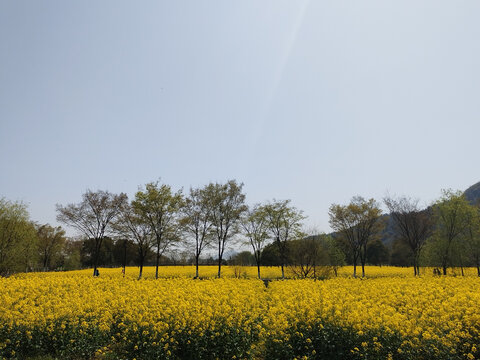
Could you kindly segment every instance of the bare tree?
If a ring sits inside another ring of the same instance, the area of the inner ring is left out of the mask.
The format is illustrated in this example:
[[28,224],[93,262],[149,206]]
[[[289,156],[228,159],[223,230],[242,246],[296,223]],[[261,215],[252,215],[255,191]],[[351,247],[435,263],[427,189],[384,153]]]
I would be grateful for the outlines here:
[[263,211],[265,212],[268,223],[269,232],[277,245],[280,254],[282,278],[283,280],[285,276],[284,268],[287,263],[288,243],[289,245],[290,240],[302,237],[301,228],[302,222],[305,218],[303,212],[290,205],[290,200],[282,200],[284,201],[273,200],[273,201],[263,206]]
[[158,272],[160,257],[170,245],[180,240],[179,233],[180,228],[179,224],[180,210],[183,205],[183,198],[181,189],[177,193],[173,193],[170,186],[164,184],[160,185],[158,181],[146,184],[144,190],[140,190],[136,193],[135,198],[132,203],[136,213],[141,217],[143,221],[149,225],[155,237],[156,253],[156,269],[155,276],[158,280]]
[[250,209],[248,209],[241,221],[241,225],[250,245],[252,246],[253,252],[257,267],[258,278],[261,279],[260,269],[261,267],[261,254],[269,236],[268,233],[268,220],[265,211],[261,205],[257,204]]
[[65,206],[56,204],[57,216],[57,221],[65,224],[75,229],[87,237],[94,240],[94,252],[93,256],[94,272],[94,277],[97,273],[98,256],[104,237],[111,232],[111,225],[114,218],[118,215],[121,208],[127,198],[126,194],[122,193],[118,195],[105,191],[99,190],[95,192],[88,190],[82,195],[82,201],[77,204],[69,204]]
[[240,220],[242,213],[246,211],[245,198],[245,194],[242,193],[243,183],[239,184],[234,180],[230,180],[225,184],[211,183],[205,187],[206,194],[211,200],[213,205],[211,216],[212,225],[218,245],[218,277],[221,278],[221,268],[224,251],[229,240],[239,231],[238,226],[238,221]]
[[428,238],[431,234],[433,229],[433,224],[432,217],[429,210],[421,210],[418,206],[419,199],[412,199],[404,196],[396,198],[386,196],[383,200],[385,204],[390,212],[390,216],[395,224],[395,229],[401,241],[408,245],[412,252],[413,256],[414,276],[420,275],[419,268],[419,260],[420,254]]
[[147,255],[154,243],[153,233],[150,224],[144,222],[141,216],[135,212],[135,210],[133,206],[127,203],[125,203],[121,210],[117,220],[114,224],[114,228],[117,233],[122,236],[131,239],[133,239],[137,246],[139,266],[139,274],[138,279],[142,278],[144,263]]
[[336,204],[332,204],[329,210],[330,224],[332,228],[346,241],[350,249],[353,261],[354,269],[353,277],[356,277],[356,270],[357,262],[360,258],[362,269],[362,277],[365,277],[365,268],[368,242],[378,233],[385,224],[380,221],[381,210],[378,204],[374,199],[366,200],[360,196],[352,197],[351,203],[345,206]]
[[192,189],[191,187],[189,195],[185,198],[185,205],[182,210],[183,215],[181,221],[184,231],[194,238],[195,244],[195,261],[196,271],[195,278],[199,278],[199,261],[202,251],[210,244],[213,235],[212,230],[212,224],[211,220],[213,209],[213,204],[208,195],[206,188],[200,189]]

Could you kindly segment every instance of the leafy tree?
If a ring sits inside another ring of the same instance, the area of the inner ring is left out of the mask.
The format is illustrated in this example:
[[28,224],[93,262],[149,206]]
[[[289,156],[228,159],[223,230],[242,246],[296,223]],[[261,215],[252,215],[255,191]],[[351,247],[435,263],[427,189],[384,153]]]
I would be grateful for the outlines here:
[[138,247],[136,243],[132,239],[125,237],[120,237],[115,239],[112,249],[112,253],[113,263],[115,266],[121,265],[124,269],[126,266],[132,266],[137,264],[138,256]]
[[110,267],[116,265],[115,260],[113,255],[114,243],[114,239],[108,236],[104,236],[102,240],[102,244],[98,251],[96,249],[96,243],[94,238],[84,239],[81,243],[81,261],[83,266],[88,267],[92,267],[96,260],[97,267],[104,266]]
[[37,243],[36,231],[29,218],[27,208],[23,203],[9,201],[0,197],[0,276],[8,275],[13,272],[22,271],[31,269],[36,261],[35,255]]
[[[277,266],[277,267],[281,266],[280,254],[278,248],[277,244],[274,242],[266,245],[261,253],[261,262],[263,266]],[[288,259],[288,255],[287,253],[287,257]]]
[[63,259],[63,270],[74,270],[81,269],[82,267],[81,255],[82,241],[76,241],[71,239],[67,239],[64,246]]
[[256,263],[254,255],[249,251],[245,250],[235,254],[236,255],[231,256],[228,262],[229,265],[244,266],[256,265]]
[[158,278],[158,269],[161,256],[170,245],[179,241],[180,239],[179,235],[180,229],[179,223],[180,211],[183,205],[183,200],[182,189],[174,193],[169,185],[161,184],[157,181],[146,184],[144,189],[137,192],[135,196],[135,200],[132,201],[132,205],[135,211],[145,223],[149,225],[155,239],[156,253],[156,267],[155,278]]
[[328,253],[330,267],[331,265],[335,275],[338,276],[338,269],[345,265],[345,254],[331,235],[322,235],[325,243],[326,250]]
[[[134,206],[126,202],[122,207],[116,222],[114,224],[115,231],[122,237],[133,240],[136,245],[139,265],[139,274],[138,279],[142,278],[144,264],[148,254],[154,244],[154,238],[151,223],[145,221],[141,214],[136,211]],[[127,248],[128,244],[126,240],[123,240],[125,248],[124,249],[125,260],[123,261],[124,267],[126,264]]]
[[121,207],[127,198],[126,194],[122,193],[118,195],[105,191],[99,190],[95,192],[88,190],[82,196],[82,201],[77,204],[69,204],[65,206],[57,204],[56,208],[57,212],[57,221],[65,224],[77,230],[87,238],[93,240],[93,271],[94,277],[97,273],[98,258],[103,240],[106,235],[112,232],[111,226],[114,219],[119,213]]
[[318,231],[308,231],[309,235],[299,239],[290,241],[289,248],[288,262],[290,266],[290,270],[298,277],[303,278],[325,278],[329,277],[333,274],[337,275],[338,268],[344,264],[344,255],[342,251],[335,246],[335,243],[329,235],[323,234],[318,234]]
[[302,222],[305,218],[303,212],[290,205],[290,200],[285,200],[281,201],[273,200],[273,201],[263,206],[263,211],[265,212],[268,223],[268,228],[270,236],[273,237],[274,241],[278,248],[280,257],[282,276],[283,280],[285,277],[284,268],[287,263],[288,245],[291,240],[303,237],[303,233],[301,231]]
[[54,264],[59,261],[61,257],[61,253],[66,240],[65,231],[60,227],[53,227],[48,224],[43,224],[45,225],[38,226],[37,230],[38,246],[40,262],[43,269],[45,271],[51,270]]
[[470,227],[478,216],[478,210],[468,202],[463,193],[459,191],[450,190],[442,190],[442,194],[438,201],[433,205],[436,228],[430,240],[429,258],[431,262],[440,265],[442,269],[443,275],[447,275],[447,267],[455,265],[455,260],[459,260],[462,267],[462,252],[465,246],[463,242],[469,235],[469,231]]
[[389,263],[390,255],[389,250],[380,239],[376,239],[372,241],[367,245],[367,263],[374,265],[383,265]]
[[184,231],[194,239],[195,245],[195,252],[194,257],[195,261],[196,273],[195,278],[199,278],[199,261],[203,250],[210,245],[214,235],[212,229],[213,202],[209,195],[209,190],[207,186],[207,187],[195,189],[191,188],[189,194],[185,200],[185,204],[182,210],[182,216],[181,223]]
[[[413,266],[413,256],[411,248],[402,240],[398,238],[393,240],[391,247],[390,265],[395,266],[399,266],[406,267]],[[425,249],[424,249],[421,254],[419,261],[419,264],[425,263],[422,258],[425,256],[422,256]]]
[[261,255],[269,236],[268,233],[268,221],[263,207],[258,204],[247,210],[244,217],[242,218],[241,223],[244,234],[248,238],[248,243],[252,246],[254,259],[257,266],[258,279],[261,278],[260,270],[261,266]]
[[206,195],[212,203],[211,221],[216,240],[218,244],[218,277],[221,278],[221,269],[223,256],[227,243],[239,232],[239,228],[238,224],[241,217],[247,208],[245,204],[245,195],[242,191],[243,183],[238,184],[235,180],[231,180],[224,184],[214,183],[208,184],[205,189]]
[[384,198],[384,202],[390,212],[390,216],[395,224],[394,228],[398,238],[406,244],[411,249],[415,276],[420,275],[419,270],[419,260],[421,251],[425,244],[427,239],[431,235],[433,228],[432,216],[428,210],[421,211],[418,206],[418,200],[405,197],[393,198],[388,196]]
[[479,212],[480,210],[477,206],[477,216],[471,218],[467,229],[467,233],[465,237],[465,242],[467,255],[477,269],[477,275],[480,276],[480,214]]
[[367,246],[370,240],[379,233],[384,226],[384,223],[380,221],[381,211],[379,205],[374,199],[366,200],[360,196],[352,197],[351,201],[348,205],[342,206],[343,205],[332,204],[329,211],[330,223],[331,227],[345,240],[349,247],[353,261],[354,271],[353,276],[356,277],[356,271],[357,261],[360,260],[362,268],[362,277],[365,277],[365,268],[367,253]]
[[328,254],[322,247],[320,240],[317,236],[308,236],[303,238],[291,241],[289,245],[289,253],[290,255],[288,261],[291,270],[297,277],[304,278],[310,277],[315,278],[317,277],[317,267],[322,265],[324,266],[328,265]]

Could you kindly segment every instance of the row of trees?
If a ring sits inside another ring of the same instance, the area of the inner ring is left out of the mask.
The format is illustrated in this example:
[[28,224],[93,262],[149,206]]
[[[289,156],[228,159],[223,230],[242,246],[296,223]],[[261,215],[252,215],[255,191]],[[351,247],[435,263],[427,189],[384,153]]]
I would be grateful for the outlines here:
[[35,269],[42,269],[47,270],[51,269],[51,265],[56,262],[61,255],[60,253],[67,241],[64,230],[60,227],[55,228],[48,225],[39,225],[30,220],[26,205],[18,202],[12,202],[0,197],[0,276],[8,275],[13,272],[28,271]]
[[462,192],[449,190],[443,190],[440,198],[431,206],[426,209],[419,209],[418,200],[403,196],[396,198],[388,196],[383,199],[389,212],[389,216],[383,216],[379,204],[374,199],[366,200],[360,197],[354,197],[350,203],[345,206],[334,204],[329,208],[330,226],[337,232],[338,241],[344,245],[354,266],[354,276],[356,276],[356,267],[359,260],[362,268],[362,276],[365,276],[365,268],[368,244],[385,235],[386,224],[391,223],[395,241],[407,247],[411,255],[414,275],[420,275],[420,264],[437,268],[436,273],[446,275],[448,267],[460,267],[462,274],[464,266],[475,266],[480,277],[480,216],[479,207],[469,203]]
[[[92,266],[96,275],[98,264],[124,265],[136,262],[139,266],[139,279],[146,263],[155,265],[158,278],[158,268],[167,251],[173,258],[171,249],[184,249],[193,256],[183,256],[183,262],[190,261],[196,264],[196,276],[206,250],[215,250],[219,278],[226,248],[238,240],[248,243],[252,251],[248,257],[245,252],[230,261],[235,263],[244,258],[257,265],[259,278],[261,264],[281,266],[283,278],[287,264],[299,277],[319,277],[325,269],[335,271],[346,262],[354,266],[353,276],[357,276],[357,265],[361,266],[361,275],[365,277],[365,264],[370,263],[387,263],[389,250],[395,255],[401,248],[417,276],[421,265],[437,267],[438,273],[447,274],[447,267],[457,267],[476,266],[480,277],[480,223],[479,208],[469,203],[461,192],[443,191],[440,199],[426,209],[421,209],[417,201],[406,197],[387,197],[383,199],[389,214],[383,214],[379,203],[373,199],[367,200],[358,196],[345,205],[333,204],[329,210],[330,225],[335,232],[330,235],[319,235],[314,231],[305,231],[302,225],[305,216],[288,201],[275,200],[251,206],[246,205],[243,185],[231,180],[224,184],[212,183],[199,188],[193,188],[185,195],[181,190],[174,192],[170,186],[156,182],[148,183],[137,192],[131,201],[123,194],[113,194],[107,191],[88,191],[83,194],[81,203],[57,205],[57,218],[59,222],[76,229],[83,238],[82,242],[66,239],[64,229],[32,223],[24,205],[0,199],[0,274],[37,269],[49,270],[59,266],[68,270],[82,265]],[[385,237],[394,237],[393,246],[387,248],[384,243]]]
[[192,188],[186,196],[180,191],[174,192],[169,185],[153,182],[147,184],[135,194],[134,198],[130,202],[125,194],[112,194],[107,191],[87,191],[79,204],[57,205],[58,221],[76,229],[93,242],[93,270],[97,274],[98,258],[105,235],[121,237],[132,240],[137,245],[140,279],[146,257],[153,247],[156,255],[156,275],[158,279],[158,269],[162,255],[171,247],[182,242],[193,245],[197,278],[200,258],[205,249],[215,247],[217,251],[218,277],[221,277],[221,269],[226,248],[238,234],[242,233],[248,240],[253,250],[260,278],[261,254],[267,240],[272,239],[278,248],[283,277],[285,276],[284,269],[287,262],[287,246],[290,240],[303,237],[301,230],[303,217],[302,212],[291,206],[290,201],[274,201],[264,204],[258,204],[250,208],[246,205],[243,185],[231,180],[224,184],[211,183],[201,188]]

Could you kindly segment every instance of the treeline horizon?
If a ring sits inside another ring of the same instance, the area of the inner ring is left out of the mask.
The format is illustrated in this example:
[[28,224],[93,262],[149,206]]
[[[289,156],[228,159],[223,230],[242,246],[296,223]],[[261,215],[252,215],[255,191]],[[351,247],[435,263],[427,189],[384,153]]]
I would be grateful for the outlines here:
[[[210,183],[202,187],[173,191],[171,187],[158,181],[148,183],[137,191],[130,201],[125,193],[115,194],[103,190],[85,191],[80,202],[64,205],[56,204],[57,221],[75,230],[79,236],[75,239],[67,237],[64,228],[32,222],[25,204],[0,198],[0,275],[7,276],[16,272],[73,270],[93,267],[93,274],[98,275],[98,267],[139,266],[139,279],[145,266],[156,266],[156,278],[160,265],[196,265],[196,277],[200,277],[199,265],[217,265],[220,278],[222,265],[256,265],[261,279],[261,266],[280,266],[285,279],[284,267],[289,267],[299,277],[327,277],[337,273],[338,268],[345,265],[354,265],[353,276],[357,276],[357,266],[361,266],[361,277],[365,276],[365,265],[413,266],[414,275],[420,275],[420,266],[433,267],[436,274],[446,275],[449,267],[468,267],[475,266],[480,277],[480,212],[478,204],[470,204],[461,191],[442,190],[442,194],[433,205],[424,210],[419,207],[419,201],[406,196],[382,198],[389,213],[383,212],[378,201],[355,195],[347,205],[331,204],[329,211],[330,224],[334,232],[330,234],[319,234],[314,230],[305,230],[303,212],[292,205],[290,200],[273,200],[248,206],[242,183],[232,180],[225,183]],[[394,240],[387,244],[381,241],[386,233]],[[225,249],[235,250],[233,255],[225,259]],[[235,251],[249,245],[250,250]]]

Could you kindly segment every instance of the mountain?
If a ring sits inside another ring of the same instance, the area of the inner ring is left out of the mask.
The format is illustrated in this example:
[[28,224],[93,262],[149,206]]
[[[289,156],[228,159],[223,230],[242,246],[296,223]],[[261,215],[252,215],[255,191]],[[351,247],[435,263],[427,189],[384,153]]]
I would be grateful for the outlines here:
[[480,182],[477,183],[469,187],[464,193],[468,201],[473,204],[476,204],[480,202]]

